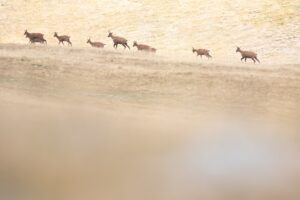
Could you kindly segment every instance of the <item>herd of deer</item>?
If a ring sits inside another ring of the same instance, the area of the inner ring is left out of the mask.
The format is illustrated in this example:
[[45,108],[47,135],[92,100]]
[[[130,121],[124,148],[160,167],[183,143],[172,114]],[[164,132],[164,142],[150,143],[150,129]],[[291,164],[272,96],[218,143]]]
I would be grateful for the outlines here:
[[[24,35],[29,39],[29,43],[31,44],[36,43],[47,44],[47,42],[44,37],[44,34],[40,33],[29,33],[26,29]],[[239,47],[237,47],[236,52],[238,52],[242,55],[241,61],[243,61],[247,62],[247,59],[251,59],[255,64],[257,60],[260,64],[260,60],[257,57],[257,53],[250,51],[244,51]],[[116,36],[111,32],[109,32],[108,37],[110,37],[114,43],[113,47],[117,49],[118,45],[122,45],[126,50],[126,48],[130,49],[129,45],[127,44],[128,40],[122,37]],[[148,45],[142,44],[138,44],[135,40],[133,43],[133,47],[138,47],[136,48],[140,51],[150,52],[155,53],[156,49]],[[64,46],[64,42],[68,42],[68,45],[72,46],[72,42],[70,40],[70,36],[65,35],[61,35],[59,36],[55,31],[54,35],[58,40],[58,45],[63,44]],[[197,56],[205,56],[209,59],[212,58],[212,57],[207,49],[198,49],[192,48],[192,52],[197,54]],[[87,43],[96,48],[104,48],[105,44],[101,42],[92,42],[90,38],[87,41]]]

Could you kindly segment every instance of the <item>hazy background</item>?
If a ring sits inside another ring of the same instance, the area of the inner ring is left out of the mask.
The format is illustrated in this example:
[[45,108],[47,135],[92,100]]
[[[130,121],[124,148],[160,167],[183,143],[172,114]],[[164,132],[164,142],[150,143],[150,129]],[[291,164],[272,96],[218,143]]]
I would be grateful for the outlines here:
[[0,43],[26,43],[27,41],[22,35],[25,29],[34,32],[44,32],[50,44],[57,44],[52,32],[56,31],[60,34],[69,34],[75,46],[85,46],[88,37],[111,44],[111,39],[106,37],[109,29],[116,34],[126,37],[131,43],[135,40],[155,46],[160,54],[169,54],[184,57],[190,56],[192,45],[196,48],[207,48],[212,50],[212,54],[216,60],[231,62],[236,59],[234,52],[236,46],[256,51],[264,62],[287,63],[299,63],[299,57],[296,53],[300,51],[300,2],[296,0],[254,0],[250,2],[246,0],[167,0],[163,1],[155,0],[52,0],[48,1],[40,0],[0,0],[0,26],[1,30]]

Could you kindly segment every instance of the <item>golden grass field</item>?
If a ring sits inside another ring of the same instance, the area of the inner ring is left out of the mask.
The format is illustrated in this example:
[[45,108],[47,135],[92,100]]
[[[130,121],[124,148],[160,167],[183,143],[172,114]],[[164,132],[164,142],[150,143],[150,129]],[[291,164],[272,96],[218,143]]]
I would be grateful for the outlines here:
[[121,50],[116,51],[87,48],[78,48],[32,45],[2,44],[0,48],[0,119],[1,139],[0,192],[1,198],[10,199],[117,199],[213,199],[298,199],[300,195],[297,189],[300,182],[299,143],[299,113],[300,91],[299,65],[267,65],[239,64],[233,65],[210,62],[202,64],[201,60],[195,58],[189,61],[181,61],[175,58]]
[[0,7],[0,43],[28,43],[22,35],[27,28],[29,32],[43,32],[49,44],[56,45],[58,41],[53,37],[53,33],[70,35],[74,46],[85,47],[89,36],[94,41],[101,41],[107,44],[111,44],[111,39],[106,37],[109,30],[128,39],[130,44],[135,40],[141,43],[148,44],[158,49],[158,54],[177,56],[184,58],[192,58],[191,52],[192,47],[210,49],[214,59],[225,63],[239,63],[234,54],[236,46],[257,52],[263,63],[298,64],[300,60],[296,53],[300,51],[300,13],[300,2],[296,0],[253,0],[250,5],[248,0],[214,0],[210,1],[200,0],[167,0],[163,1],[153,0],[80,0],[53,0],[49,1],[31,0],[0,0]]
[[[169,109],[180,112],[188,112],[193,115],[200,115],[207,111],[250,111],[256,113],[278,117],[291,116],[298,113],[299,93],[299,65],[288,64],[284,65],[244,64],[231,65],[212,62],[208,63],[196,57],[188,61],[181,61],[175,58],[149,54],[134,51],[129,52],[123,50],[115,51],[86,48],[65,48],[28,45],[20,45],[9,44],[1,46],[1,82],[2,98],[8,102],[25,103],[23,96],[28,99],[28,103],[38,101],[43,104],[55,102],[64,103],[69,105],[81,103],[86,106],[97,107],[107,110],[134,108],[138,110],[154,112]],[[235,59],[239,60],[241,55],[237,54]]]

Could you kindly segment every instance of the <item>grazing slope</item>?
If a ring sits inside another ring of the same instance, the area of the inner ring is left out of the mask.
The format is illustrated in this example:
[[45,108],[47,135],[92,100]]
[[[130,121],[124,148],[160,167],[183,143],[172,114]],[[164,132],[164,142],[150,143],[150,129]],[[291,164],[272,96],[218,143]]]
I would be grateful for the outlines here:
[[[257,65],[240,63],[236,65],[204,64],[199,63],[199,59],[195,57],[189,62],[181,62],[166,57],[151,55],[139,52],[113,51],[92,49],[88,47],[84,48],[64,48],[44,46],[16,45],[0,45],[1,58],[0,75],[1,83],[0,87],[2,94],[11,93],[40,99],[44,98],[48,101],[67,101],[80,100],[89,102],[98,106],[104,105],[111,107],[124,104],[124,108],[134,106],[147,109],[154,107],[166,107],[172,109],[185,109],[199,114],[200,111],[220,108],[225,109],[240,108],[275,114],[280,111],[291,113],[296,112],[300,98],[299,90],[300,80],[299,65]],[[24,101],[20,97],[17,101]],[[0,97],[5,99],[5,94]]]

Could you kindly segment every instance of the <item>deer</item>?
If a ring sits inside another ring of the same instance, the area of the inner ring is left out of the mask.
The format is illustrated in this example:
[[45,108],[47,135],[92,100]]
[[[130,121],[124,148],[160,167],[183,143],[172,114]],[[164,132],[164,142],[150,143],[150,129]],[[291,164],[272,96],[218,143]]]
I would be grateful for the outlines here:
[[36,37],[37,38],[41,40],[46,40],[44,38],[44,34],[40,33],[30,33],[26,30],[25,29],[24,35],[29,39],[29,43],[32,43],[32,39],[33,41]]
[[114,45],[114,48],[117,49],[117,47],[119,44],[123,46],[124,48],[125,50],[127,46],[128,49],[130,49],[130,48],[127,43],[127,39],[123,38],[124,37],[114,36],[112,32],[109,32],[108,37],[111,37],[113,41]]
[[43,38],[34,38],[30,39],[29,43],[32,44],[36,43],[47,44],[47,41]]
[[246,64],[248,58],[253,60],[254,64],[255,64],[257,60],[260,64],[260,60],[257,58],[257,54],[255,52],[249,51],[244,51],[240,49],[242,48],[238,47],[237,46],[236,52],[239,53],[237,52],[241,53],[242,58],[241,59],[242,62],[244,58]]
[[104,48],[104,47],[106,44],[99,42],[92,42],[90,38],[87,40],[87,43],[91,45],[92,47],[99,48]]
[[144,51],[151,52],[155,53],[156,51],[156,49],[148,45],[142,44],[138,44],[135,40],[133,43],[133,47],[137,47],[138,51]]
[[66,43],[67,41],[68,45],[72,46],[72,44],[70,40],[70,36],[64,35],[59,36],[56,31],[54,34],[54,38],[55,37],[58,39],[59,43],[58,42],[59,46],[62,42],[63,46],[65,41]]
[[210,52],[210,50],[204,49],[197,49],[193,48],[192,51],[194,54],[196,51],[197,56],[201,56],[202,59],[202,56],[206,56],[208,59],[212,58],[212,57],[209,52]]

